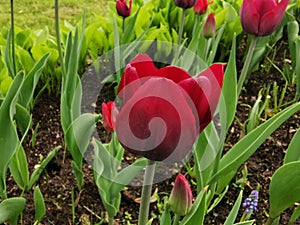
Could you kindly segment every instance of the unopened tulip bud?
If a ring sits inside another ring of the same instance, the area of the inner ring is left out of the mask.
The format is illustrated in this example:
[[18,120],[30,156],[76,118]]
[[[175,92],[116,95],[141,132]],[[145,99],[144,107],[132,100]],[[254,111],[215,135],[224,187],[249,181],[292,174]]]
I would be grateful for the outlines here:
[[192,205],[192,202],[193,198],[191,189],[189,184],[185,177],[181,174],[179,174],[176,179],[175,182],[173,189],[172,189],[168,203],[170,205],[170,209],[176,214],[182,216],[186,215],[190,210]]
[[202,35],[207,39],[214,37],[216,33],[216,23],[215,18],[213,13],[211,13],[207,18],[206,22],[205,23],[202,31]]
[[180,7],[185,9],[193,7],[196,1],[197,0],[174,0],[176,6]]
[[102,106],[102,113],[103,125],[105,129],[111,132],[115,131],[114,130],[114,118],[113,120],[114,114],[116,109],[115,104],[116,103],[112,102],[104,103],[103,101]]
[[204,14],[207,10],[209,4],[211,4],[211,2],[209,2],[206,0],[198,0],[195,4],[193,8],[195,13],[198,14]]

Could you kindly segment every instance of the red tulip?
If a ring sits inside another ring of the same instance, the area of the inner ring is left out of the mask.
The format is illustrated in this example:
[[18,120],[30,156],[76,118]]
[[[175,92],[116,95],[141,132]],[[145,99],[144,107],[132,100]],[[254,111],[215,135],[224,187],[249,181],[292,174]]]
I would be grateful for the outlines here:
[[181,174],[179,174],[176,178],[174,186],[171,192],[170,197],[168,203],[170,207],[170,208],[174,213],[179,215],[182,216],[186,215],[190,210],[191,209],[193,197],[191,189],[189,184],[185,177]]
[[174,0],[175,5],[177,6],[185,9],[190,8],[194,6],[196,0]]
[[215,110],[217,106],[223,81],[224,68],[224,64],[215,64],[193,79],[186,71],[178,67],[172,66],[157,69],[149,56],[144,54],[139,54],[128,64],[123,75],[118,88],[118,95],[121,100],[120,105],[119,113],[116,117],[116,124],[115,129],[120,142],[123,146],[128,151],[155,161],[160,161],[164,160],[172,162],[177,162],[182,160],[190,150],[199,133],[209,124],[212,119]]
[[102,106],[102,113],[103,125],[105,129],[111,132],[115,131],[114,130],[114,120],[113,118],[115,113],[113,112],[116,110],[114,101],[112,102],[104,103],[103,101]]
[[132,0],[130,0],[129,5],[129,7],[126,3],[126,0],[117,0],[116,4],[116,8],[118,15],[123,17],[124,18],[128,17],[130,15],[132,6]]
[[203,36],[208,39],[214,37],[216,33],[216,23],[215,18],[213,13],[210,13],[209,16],[208,16],[203,28],[202,33]]
[[206,0],[198,0],[195,4],[193,8],[195,13],[198,14],[203,14],[205,13],[207,9],[209,4],[211,4],[211,2],[209,2]]
[[285,14],[285,11],[289,3],[289,0],[244,0],[241,9],[240,13],[241,21],[243,28],[247,33],[252,34],[258,36],[263,36],[271,34],[280,24]]

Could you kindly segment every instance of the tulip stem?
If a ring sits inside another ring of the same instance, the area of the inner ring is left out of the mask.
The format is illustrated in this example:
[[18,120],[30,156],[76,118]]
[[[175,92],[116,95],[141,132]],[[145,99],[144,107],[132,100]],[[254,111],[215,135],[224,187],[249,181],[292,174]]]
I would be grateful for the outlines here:
[[252,59],[253,55],[256,45],[258,38],[257,36],[253,36],[248,51],[243,68],[242,69],[239,80],[238,79],[237,92],[237,96],[239,96],[241,92],[242,87],[245,80],[249,71],[250,64]]
[[180,215],[176,214],[175,213],[174,218],[173,225],[178,225],[180,220]]
[[180,25],[179,30],[177,42],[178,45],[182,44],[181,43],[182,36],[183,34],[183,30],[184,24],[186,13],[186,9],[183,8],[182,11],[182,16]]
[[141,225],[146,225],[148,221],[149,210],[150,204],[150,200],[151,196],[152,186],[155,170],[155,161],[149,160],[148,159],[147,165],[145,170],[143,188],[142,186],[142,191],[141,202],[139,212],[139,220],[138,224]]
[[14,76],[16,75],[16,62],[15,45],[15,38],[14,21],[14,2],[15,1],[11,0],[11,5],[10,3],[11,7],[11,45],[12,55],[13,71],[15,73],[10,75]]
[[124,35],[125,27],[125,18],[123,16],[122,25],[122,32]]

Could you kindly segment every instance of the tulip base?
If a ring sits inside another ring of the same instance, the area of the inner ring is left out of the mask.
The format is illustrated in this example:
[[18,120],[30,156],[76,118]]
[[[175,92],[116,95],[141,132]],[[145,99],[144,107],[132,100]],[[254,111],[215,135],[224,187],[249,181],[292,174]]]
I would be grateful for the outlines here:
[[152,186],[155,170],[155,161],[149,160],[148,161],[144,176],[144,184],[142,190],[141,202],[139,212],[139,218],[138,225],[146,225],[148,221],[149,210],[150,204],[150,200],[151,196]]

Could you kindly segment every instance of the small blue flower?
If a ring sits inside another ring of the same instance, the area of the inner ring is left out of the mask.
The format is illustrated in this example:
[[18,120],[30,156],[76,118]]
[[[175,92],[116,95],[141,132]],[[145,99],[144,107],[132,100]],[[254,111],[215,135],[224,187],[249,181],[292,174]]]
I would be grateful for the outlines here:
[[259,192],[257,190],[253,190],[249,196],[243,203],[242,206],[247,209],[245,209],[245,213],[248,214],[251,212],[254,212],[258,210],[258,204]]

